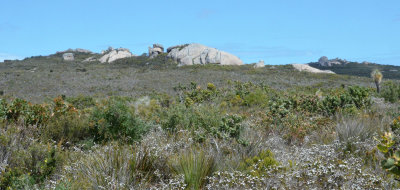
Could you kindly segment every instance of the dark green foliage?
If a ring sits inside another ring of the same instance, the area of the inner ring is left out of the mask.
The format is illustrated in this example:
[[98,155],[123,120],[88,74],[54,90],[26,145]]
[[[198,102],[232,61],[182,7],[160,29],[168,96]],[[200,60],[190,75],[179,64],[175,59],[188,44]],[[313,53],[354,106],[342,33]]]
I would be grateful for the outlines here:
[[275,97],[271,99],[268,104],[268,114],[272,115],[274,117],[282,118],[286,116],[293,108],[293,106],[294,106],[292,101],[284,97]]
[[42,124],[46,122],[50,116],[50,111],[48,106],[36,104],[32,104],[24,100],[20,99],[17,98],[12,101],[8,104],[5,100],[0,100],[0,118],[11,122],[15,122],[19,120],[19,119],[23,119],[24,120],[26,124],[33,125],[38,125]]
[[364,87],[355,86],[351,86],[345,91],[340,91],[339,89],[339,92],[333,95],[328,95],[322,100],[321,104],[321,108],[324,113],[328,115],[332,115],[338,111],[342,109],[354,107],[358,109],[364,108],[368,108],[371,104],[370,94],[370,90]]
[[256,156],[245,159],[241,164],[240,162],[240,168],[248,173],[253,176],[260,177],[266,174],[268,169],[275,167],[279,165],[279,162],[275,160],[274,155],[270,150],[263,150],[257,155]]
[[48,121],[46,125],[43,125],[40,129],[40,134],[42,138],[45,142],[50,141],[62,142],[63,144],[67,143],[70,145],[74,144],[80,141],[91,137],[88,119],[85,115],[80,115],[76,113],[67,114],[53,117]]
[[8,106],[6,100],[2,99],[0,99],[0,119],[3,120],[7,118]]
[[113,140],[118,140],[122,138],[130,142],[140,140],[143,135],[148,131],[150,126],[146,123],[137,117],[132,113],[124,102],[112,99],[108,101],[102,106],[99,106],[95,108],[90,119],[91,123],[92,130],[91,131],[94,136],[96,141]]
[[243,99],[244,101],[244,105],[249,106],[257,106],[264,107],[268,102],[268,97],[266,93],[263,90],[259,89],[258,89],[253,92],[247,93],[249,94],[244,95]]
[[380,70],[385,76],[385,78],[392,79],[400,79],[400,73],[399,75],[400,67],[398,66],[390,65],[368,64],[362,64],[354,62],[349,62],[351,63],[340,65],[333,65],[328,67],[324,66],[320,66],[319,63],[309,63],[310,66],[323,70],[330,70],[336,73],[336,74],[351,75],[359,76],[364,77],[370,77],[371,72],[376,69]]
[[384,153],[385,158],[381,163],[382,168],[389,172],[393,174],[398,178],[400,177],[400,150],[395,146],[394,145],[400,143],[395,141],[391,133],[384,133],[386,134],[381,137],[379,144],[378,143],[377,147],[380,152]]
[[393,81],[387,81],[383,83],[382,88],[380,95],[382,97],[387,101],[393,103],[398,102],[400,98],[400,84]]
[[195,103],[202,103],[206,101],[210,101],[218,95],[218,92],[214,84],[210,83],[209,82],[206,89],[202,89],[197,83],[193,82],[192,81],[190,85],[185,87],[186,86],[178,85],[180,86],[174,88],[178,93],[179,95],[180,93],[181,98],[185,100],[185,104],[186,106],[190,106],[194,104]]
[[177,174],[182,174],[184,177],[184,181],[187,186],[186,189],[195,190],[199,190],[204,188],[207,180],[206,177],[210,176],[214,172],[215,168],[215,161],[213,157],[206,155],[203,151],[197,152],[192,151],[179,156],[175,161],[176,162],[171,164],[171,169]]
[[211,107],[205,107],[201,106],[197,107],[187,107],[180,105],[178,105],[163,113],[162,120],[161,124],[163,128],[172,132],[175,132],[179,130],[188,130],[192,132],[194,136],[198,141],[202,141],[206,139],[208,135],[214,136],[220,138],[226,139],[227,138],[231,138],[239,140],[241,131],[242,131],[241,123],[243,119],[242,117],[235,115],[225,115],[221,114],[219,110],[215,108]]
[[95,102],[96,103],[93,97],[88,96],[84,96],[80,95],[82,96],[72,97],[68,97],[67,96],[66,101],[72,104],[75,108],[82,109],[95,106]]
[[26,150],[14,150],[13,154],[14,158],[12,158],[10,165],[6,168],[4,173],[0,173],[0,189],[31,189],[34,184],[39,184],[45,181],[52,173],[56,171],[57,166],[61,165],[62,159],[60,155],[59,147],[56,147],[48,145],[47,148],[42,146],[38,144],[34,144]]
[[6,114],[6,119],[12,121],[16,121],[27,112],[28,108],[28,102],[24,100],[17,98],[16,97],[8,106],[8,110]]

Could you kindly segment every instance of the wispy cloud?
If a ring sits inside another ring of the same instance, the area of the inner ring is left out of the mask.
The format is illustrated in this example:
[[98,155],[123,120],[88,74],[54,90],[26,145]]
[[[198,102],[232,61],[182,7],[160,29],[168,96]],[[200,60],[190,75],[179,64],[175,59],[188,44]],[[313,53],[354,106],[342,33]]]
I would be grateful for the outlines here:
[[3,22],[1,23],[0,24],[0,32],[5,31],[9,31],[13,32],[18,30],[21,29],[17,26],[11,23],[7,22]]
[[197,18],[202,19],[206,19],[211,17],[216,14],[216,11],[209,9],[202,9],[204,10],[200,10],[197,14],[197,16],[196,14]]
[[398,14],[394,17],[393,21],[396,22],[400,22],[400,14]]
[[12,60],[19,59],[23,59],[23,57],[10,54],[6,53],[0,53],[0,62],[3,62],[5,60]]

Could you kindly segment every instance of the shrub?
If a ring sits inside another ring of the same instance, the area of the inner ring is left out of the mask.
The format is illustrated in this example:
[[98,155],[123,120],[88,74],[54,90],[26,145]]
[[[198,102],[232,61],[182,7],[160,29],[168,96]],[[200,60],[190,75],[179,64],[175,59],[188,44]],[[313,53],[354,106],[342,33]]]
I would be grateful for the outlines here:
[[269,101],[268,106],[267,114],[268,114],[274,117],[281,118],[285,117],[293,108],[293,102],[286,98],[282,97],[276,97]]
[[251,92],[247,94],[243,97],[244,103],[247,106],[261,106],[261,107],[265,106],[268,102],[268,98],[267,94],[263,91],[259,89],[258,89],[253,92]]
[[400,135],[400,116],[398,116],[398,117],[394,119],[390,126],[390,127],[394,134],[399,135]]
[[117,140],[121,139],[121,138],[130,142],[140,140],[143,135],[149,130],[149,125],[140,119],[136,117],[128,107],[121,101],[111,99],[102,106],[95,107],[90,119],[92,129],[90,130],[94,136],[96,141],[113,140]]
[[52,117],[48,122],[39,129],[42,140],[46,142],[50,140],[58,142],[62,142],[65,146],[66,144],[72,145],[80,141],[91,137],[89,133],[89,124],[88,119],[85,115],[73,114],[68,114],[62,115],[56,117]]
[[100,188],[107,189],[129,189],[133,187],[137,184],[136,177],[136,173],[132,166],[135,162],[135,153],[132,147],[113,144],[96,149],[92,152],[84,156],[68,167],[66,167],[67,180],[72,182],[72,189],[79,189],[83,187],[91,189],[96,189]]
[[95,106],[95,102],[96,103],[93,97],[80,95],[81,96],[73,97],[68,97],[67,96],[66,101],[72,104],[72,106],[73,106],[79,109],[82,109]]
[[320,104],[322,112],[327,115],[332,115],[338,111],[345,108],[355,107],[358,109],[365,108],[369,108],[371,105],[371,99],[369,93],[369,89],[368,89],[364,87],[354,86],[352,87],[348,87],[347,91],[343,92],[339,92],[338,94],[334,95],[329,95],[325,97]]
[[25,114],[28,108],[28,102],[24,100],[17,98],[16,97],[7,108],[8,110],[6,114],[6,119],[12,121],[16,121],[22,116]]
[[6,101],[4,99],[0,99],[0,120],[4,120],[7,119],[8,106]]
[[385,159],[381,161],[382,168],[386,170],[388,172],[394,174],[398,179],[400,176],[400,150],[398,150],[394,145],[399,142],[394,141],[394,139],[391,133],[386,133],[381,137],[380,142],[377,146],[378,150],[383,153],[384,153]]
[[171,168],[177,175],[182,174],[184,177],[184,181],[187,186],[186,189],[192,189],[196,190],[201,189],[206,185],[207,177],[211,175],[214,171],[215,167],[215,162],[213,157],[207,155],[202,151],[192,151],[183,154],[173,160],[172,159]]
[[48,145],[47,147],[40,144],[30,144],[30,147],[26,149],[13,150],[11,154],[12,154],[12,158],[9,163],[4,172],[0,174],[0,189],[6,189],[8,188],[13,189],[30,189],[35,184],[41,183],[48,177],[55,172],[58,166],[62,165],[63,159],[60,153],[60,148]]
[[393,103],[397,102],[400,98],[400,86],[399,84],[392,81],[387,81],[383,83],[382,92],[381,90],[380,96],[384,98],[386,102],[387,101]]
[[224,139],[229,138],[233,138],[239,140],[242,129],[241,123],[243,119],[242,117],[235,115],[225,115],[221,114],[219,110],[214,107],[202,106],[191,107],[187,108],[181,105],[177,105],[169,110],[164,112],[162,118],[161,126],[165,129],[171,132],[175,132],[179,130],[187,130],[191,131],[195,138],[197,140],[201,142],[209,135]]
[[253,176],[260,177],[262,177],[266,172],[268,170],[272,167],[276,167],[280,164],[275,160],[274,155],[270,150],[263,150],[257,155],[253,157],[245,159],[240,165],[241,168],[248,173]]
[[369,139],[373,136],[374,132],[378,132],[378,126],[372,126],[372,123],[366,119],[361,118],[347,117],[341,117],[343,118],[338,118],[338,122],[336,126],[336,132],[338,136],[340,142],[346,142],[352,139],[356,139],[362,141]]
[[207,89],[203,89],[195,83],[193,81],[190,86],[191,87],[183,88],[185,89],[184,91],[185,97],[186,95],[185,103],[187,103],[186,99],[187,100],[192,100],[189,102],[197,103],[201,103],[207,101],[209,101],[217,96],[218,92],[214,84],[210,83],[207,85]]
[[289,144],[294,143],[299,143],[303,142],[304,139],[307,134],[307,132],[312,131],[315,127],[316,129],[316,125],[308,120],[301,114],[296,114],[290,113],[281,119],[281,129],[283,133],[283,138],[287,140]]
[[49,120],[50,116],[50,110],[48,106],[47,105],[33,104],[35,105],[29,104],[29,106],[25,114],[25,123],[29,125],[41,125],[45,123]]

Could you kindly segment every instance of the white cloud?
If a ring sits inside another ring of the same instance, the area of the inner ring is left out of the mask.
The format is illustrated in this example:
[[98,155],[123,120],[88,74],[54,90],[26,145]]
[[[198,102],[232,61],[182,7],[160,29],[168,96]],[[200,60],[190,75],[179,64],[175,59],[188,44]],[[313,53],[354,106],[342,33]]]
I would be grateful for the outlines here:
[[23,57],[10,54],[4,53],[0,53],[0,62],[3,62],[5,60],[12,60],[19,59],[23,59]]

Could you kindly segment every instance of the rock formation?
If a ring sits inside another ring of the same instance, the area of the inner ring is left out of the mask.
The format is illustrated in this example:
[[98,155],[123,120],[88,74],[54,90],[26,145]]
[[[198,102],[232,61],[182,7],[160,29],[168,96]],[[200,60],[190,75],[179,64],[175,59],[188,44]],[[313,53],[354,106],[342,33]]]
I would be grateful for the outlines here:
[[84,53],[91,54],[93,53],[89,50],[79,48],[73,49],[69,48],[71,49],[68,49],[64,51],[55,52],[57,53],[55,54],[70,53]]
[[315,68],[312,67],[306,64],[292,64],[292,65],[296,70],[301,71],[309,72],[314,73],[322,73],[335,74],[335,73],[329,70],[322,70]]
[[64,61],[74,61],[74,54],[72,53],[64,53],[62,56]]
[[171,47],[167,49],[168,55],[166,56],[173,59],[179,63],[179,66],[185,65],[204,64],[210,64],[233,65],[241,65],[244,63],[239,58],[233,55],[226,52],[222,51],[196,43],[185,45]]
[[336,59],[329,59],[325,56],[322,56],[319,60],[318,62],[320,66],[324,66],[329,67],[335,65],[341,65],[349,63],[350,62],[344,59],[334,58]]
[[116,60],[124,58],[128,58],[134,56],[129,50],[130,49],[122,48],[115,49],[111,47],[107,49],[109,50],[103,51],[102,52],[103,56],[98,60],[102,63],[106,63],[104,62],[110,63]]
[[253,66],[255,67],[253,68],[261,68],[265,67],[265,64],[263,60],[261,60]]
[[94,56],[90,56],[92,57],[89,57],[82,61],[85,62],[90,62],[97,61],[97,60]]
[[162,45],[158,44],[153,44],[153,48],[149,47],[149,52],[148,54],[150,58],[153,58],[160,54],[164,52],[164,47]]

